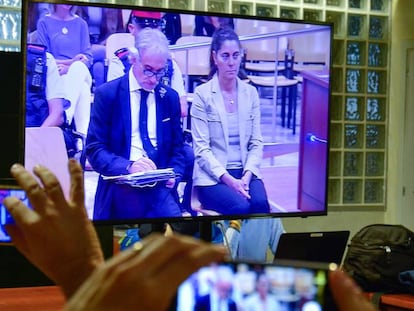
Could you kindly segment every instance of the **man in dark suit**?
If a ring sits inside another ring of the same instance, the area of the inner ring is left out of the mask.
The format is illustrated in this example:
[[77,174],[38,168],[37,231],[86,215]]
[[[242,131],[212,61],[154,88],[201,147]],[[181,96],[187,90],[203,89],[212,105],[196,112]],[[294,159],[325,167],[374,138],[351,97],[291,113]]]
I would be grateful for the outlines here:
[[212,280],[212,288],[209,294],[201,296],[197,298],[194,307],[194,311],[209,311],[213,310],[220,311],[237,311],[237,306],[235,302],[231,297],[233,288],[233,284],[234,274],[230,268],[225,266],[219,266],[214,269],[214,276]]
[[[169,217],[181,217],[181,212],[171,192],[184,170],[182,149],[183,145],[180,117],[180,106],[178,92],[158,82],[164,76],[167,60],[169,56],[168,41],[161,31],[147,28],[141,31],[136,40],[137,53],[131,56],[132,67],[129,72],[117,79],[102,85],[95,92],[86,144],[86,154],[93,168],[100,174],[95,199],[93,220],[106,220],[111,219],[126,220],[134,218]],[[165,182],[159,182],[154,186],[137,188],[103,179],[101,175],[110,176],[148,171],[157,168],[173,168],[177,178],[172,178]]]

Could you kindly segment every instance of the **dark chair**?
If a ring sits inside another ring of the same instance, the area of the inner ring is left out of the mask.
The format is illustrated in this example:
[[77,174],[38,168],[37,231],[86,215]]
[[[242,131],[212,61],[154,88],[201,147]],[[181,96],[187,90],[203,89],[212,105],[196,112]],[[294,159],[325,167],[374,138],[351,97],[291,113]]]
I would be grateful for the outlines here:
[[[296,117],[297,99],[297,95],[298,83],[295,83],[288,86],[282,88],[281,93],[281,97],[282,113],[281,111],[282,125],[283,127],[287,126],[288,128],[292,127],[293,133],[294,135],[296,131]],[[295,80],[294,61],[294,50],[290,49],[286,49],[285,53],[283,74],[286,79],[291,80]],[[286,99],[288,100],[287,115],[286,114]]]

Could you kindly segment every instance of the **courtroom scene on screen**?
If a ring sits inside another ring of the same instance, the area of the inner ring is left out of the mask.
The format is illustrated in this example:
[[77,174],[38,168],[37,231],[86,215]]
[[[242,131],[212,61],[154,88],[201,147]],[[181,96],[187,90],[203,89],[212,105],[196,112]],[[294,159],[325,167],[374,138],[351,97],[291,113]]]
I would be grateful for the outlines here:
[[278,217],[324,215],[327,211],[328,148],[332,26],[328,23],[235,15],[150,8],[112,4],[96,6],[65,1],[42,2],[31,0],[23,7],[26,81],[25,90],[25,165],[29,170],[37,163],[45,164],[54,171],[61,183],[66,196],[70,194],[67,158],[76,157],[84,169],[86,204],[89,218],[97,223],[119,224],[190,219],[225,219],[270,216]]

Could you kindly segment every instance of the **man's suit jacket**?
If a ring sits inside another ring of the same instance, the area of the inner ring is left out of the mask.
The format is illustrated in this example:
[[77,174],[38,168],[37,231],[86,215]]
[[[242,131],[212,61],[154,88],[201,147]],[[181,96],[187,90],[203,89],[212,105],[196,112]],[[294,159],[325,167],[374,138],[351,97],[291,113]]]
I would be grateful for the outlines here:
[[[198,298],[194,307],[194,311],[211,311],[211,302],[210,295],[205,295]],[[237,306],[235,302],[231,299],[228,299],[228,311],[237,311]]]
[[[94,102],[92,106],[91,116],[86,143],[86,154],[93,168],[100,174],[108,176],[128,174],[127,168],[131,162],[129,158],[131,147],[131,116],[129,82],[128,73],[122,77],[104,84],[97,88],[94,97]],[[182,175],[184,171],[182,148],[183,144],[180,116],[180,107],[178,94],[172,89],[160,84],[154,90],[156,106],[158,160],[156,164],[158,168],[173,168],[176,174]],[[107,219],[113,196],[111,189],[113,183],[109,181],[104,181],[100,175],[95,200],[94,215],[100,219]]]
[[[191,108],[191,121],[192,127],[193,145],[195,156],[195,164],[193,178],[193,182],[195,186],[204,186],[217,184],[221,175],[226,172],[226,168],[228,156],[229,137],[227,115],[217,76],[216,74],[210,81],[197,87],[195,91],[193,102]],[[260,178],[261,176],[260,169],[263,153],[263,141],[260,128],[260,101],[256,88],[238,79],[237,81],[239,129],[241,153],[241,157],[244,170],[249,170],[255,175]]]

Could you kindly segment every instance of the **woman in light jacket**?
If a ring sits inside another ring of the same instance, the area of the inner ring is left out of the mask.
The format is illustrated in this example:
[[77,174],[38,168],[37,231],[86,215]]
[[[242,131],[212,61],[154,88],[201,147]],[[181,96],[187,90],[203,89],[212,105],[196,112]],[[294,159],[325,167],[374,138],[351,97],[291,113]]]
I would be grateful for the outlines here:
[[230,28],[217,29],[212,38],[210,61],[211,70],[210,74],[211,79],[195,89],[191,113],[193,144],[195,156],[195,164],[193,178],[194,187],[198,194],[198,198],[205,209],[214,210],[222,214],[229,215],[264,214],[269,213],[270,209],[264,185],[261,179],[260,168],[263,151],[263,142],[260,127],[260,104],[257,89],[238,78],[239,70],[243,55],[242,48],[237,34]]

